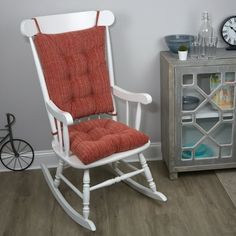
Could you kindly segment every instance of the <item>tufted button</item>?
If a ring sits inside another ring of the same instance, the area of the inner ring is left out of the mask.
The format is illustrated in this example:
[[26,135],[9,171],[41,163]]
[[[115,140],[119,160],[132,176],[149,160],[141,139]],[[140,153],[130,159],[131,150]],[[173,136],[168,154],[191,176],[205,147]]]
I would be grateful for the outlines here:
[[70,101],[71,100],[73,103],[75,101],[75,97],[72,93]]

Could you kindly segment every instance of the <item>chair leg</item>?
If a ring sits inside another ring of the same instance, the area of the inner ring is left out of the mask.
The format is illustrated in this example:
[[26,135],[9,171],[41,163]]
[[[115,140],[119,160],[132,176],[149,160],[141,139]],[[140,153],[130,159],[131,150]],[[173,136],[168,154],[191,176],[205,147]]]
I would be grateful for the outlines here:
[[61,175],[63,171],[64,161],[60,160],[59,159],[59,164],[57,168],[55,177],[54,181],[54,185],[57,189],[59,186],[61,181],[60,178],[60,173]]
[[139,155],[139,159],[142,167],[144,170],[145,175],[150,188],[153,192],[156,192],[157,188],[156,190],[156,185],[154,181],[149,167],[143,154],[141,152]]
[[[156,190],[156,186],[153,179],[151,172],[148,166],[145,158],[143,154],[140,153],[139,155],[139,159],[142,166],[143,172],[146,178],[149,185],[149,188],[139,183],[131,178],[123,179],[123,183],[124,182],[134,189],[143,194],[149,197],[163,202],[167,201],[167,200],[166,196],[162,193]],[[121,176],[125,174],[124,172],[119,169],[117,164],[113,165],[111,165],[112,169],[112,170],[116,175]],[[135,170],[137,170],[138,169],[130,164],[128,166]]]
[[83,215],[85,219],[88,219],[89,217],[90,208],[89,210],[90,195],[90,179],[89,170],[85,170],[84,172],[83,181]]
[[59,166],[58,166],[55,180],[54,181],[47,167],[43,164],[41,164],[41,169],[42,167],[43,174],[48,185],[54,196],[58,202],[68,215],[76,222],[82,226],[92,231],[93,231],[97,230],[94,224],[91,220],[88,219],[89,211],[89,172],[85,170],[85,175],[84,180],[85,178],[84,189],[84,196],[86,197],[83,197],[84,203],[84,207],[83,216],[76,211],[67,201],[61,193],[59,188],[55,186],[55,181],[57,185],[59,182],[60,184],[60,179],[58,175],[62,172],[63,163],[61,163],[59,168]]
[[165,195],[160,192],[157,191],[156,185],[153,179],[152,174],[148,165],[146,161],[146,159],[142,153],[140,153],[138,154],[141,165],[144,170],[144,173],[150,188],[154,195],[157,199],[163,201],[167,201],[167,199]]

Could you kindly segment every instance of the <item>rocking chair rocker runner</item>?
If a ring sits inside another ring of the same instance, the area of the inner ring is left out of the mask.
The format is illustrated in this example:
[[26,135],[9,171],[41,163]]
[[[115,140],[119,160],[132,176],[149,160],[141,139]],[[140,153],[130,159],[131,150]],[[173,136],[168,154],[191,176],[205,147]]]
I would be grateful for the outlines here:
[[[46,166],[42,164],[43,173],[48,184],[56,199],[71,218],[84,227],[93,231],[97,230],[94,224],[89,218],[89,210],[90,192],[100,188],[108,186],[118,182],[123,181],[136,190],[149,197],[162,201],[168,200],[162,193],[157,191],[149,168],[142,152],[150,146],[149,138],[139,130],[141,119],[141,104],[149,104],[152,100],[150,95],[143,93],[132,93],[122,89],[114,84],[114,80],[111,45],[108,27],[114,23],[114,14],[109,11],[89,11],[85,12],[38,17],[32,19],[24,20],[21,25],[22,34],[29,38],[36,66],[43,95],[51,126],[53,137],[52,146],[59,159],[59,161],[54,181]],[[117,176],[94,186],[90,186],[90,169],[107,164],[110,165]],[[59,187],[61,181],[68,185],[83,201],[83,211],[82,215],[73,209],[60,192]],[[83,191],[79,191],[63,174],[63,169],[66,165],[83,170]],[[126,124],[118,123],[115,99],[117,97],[126,101]],[[131,102],[137,104],[135,123],[135,129],[130,127],[130,116],[129,107]],[[141,164],[140,170],[122,160],[132,155],[137,155]],[[149,188],[137,183],[131,177],[142,173],[146,178]],[[124,163],[132,170],[128,173],[124,173],[119,167],[120,162]],[[108,65],[107,69],[106,60]]]

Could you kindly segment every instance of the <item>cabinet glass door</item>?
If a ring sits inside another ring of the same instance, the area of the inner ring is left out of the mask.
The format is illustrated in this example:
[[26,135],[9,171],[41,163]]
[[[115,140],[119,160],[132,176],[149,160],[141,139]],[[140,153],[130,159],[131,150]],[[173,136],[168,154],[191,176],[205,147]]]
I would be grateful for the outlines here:
[[181,124],[180,130],[181,135],[180,139],[181,155],[180,161],[188,162],[202,160],[224,160],[232,158],[232,151],[234,136],[234,125],[235,95],[236,71],[225,68],[214,67],[209,69],[203,70],[192,68],[186,69],[186,73],[181,72],[181,76],[177,77],[181,79],[181,84],[177,87],[178,99],[182,101],[177,103],[180,111],[180,115],[177,119]]

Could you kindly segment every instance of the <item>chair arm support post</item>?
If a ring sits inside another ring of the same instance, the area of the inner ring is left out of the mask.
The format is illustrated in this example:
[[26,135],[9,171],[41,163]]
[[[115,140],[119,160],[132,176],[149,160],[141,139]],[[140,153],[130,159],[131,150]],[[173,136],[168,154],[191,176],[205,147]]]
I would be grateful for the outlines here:
[[141,104],[139,103],[138,102],[136,111],[135,124],[135,129],[139,130],[140,129],[141,119]]
[[128,127],[130,123],[129,118],[130,114],[129,109],[129,101],[126,101],[126,124]]
[[112,85],[112,90],[114,95],[119,98],[123,100],[129,101],[132,102],[138,102],[142,104],[150,104],[152,101],[152,96],[146,93],[136,93],[130,92],[119,87],[114,85],[113,87]]
[[126,101],[126,124],[129,125],[129,102],[136,102],[137,104],[136,114],[135,121],[135,127],[138,131],[140,129],[141,119],[141,104],[145,104],[143,105],[150,104],[152,101],[152,96],[146,93],[136,93],[130,92],[119,87],[114,85],[115,86],[112,86],[113,95],[121,99]]
[[[56,121],[57,125],[57,140],[55,136],[54,135],[54,140],[57,141],[60,147],[60,152],[64,152],[65,156],[69,156],[70,146],[69,134],[68,127],[69,125],[73,124],[73,119],[70,113],[62,111],[50,100],[49,100],[46,104],[47,111],[58,121]],[[62,133],[61,130],[59,127],[61,127],[61,123],[63,124],[62,129]]]
[[46,107],[48,112],[55,118],[59,121],[66,125],[70,125],[73,124],[73,119],[70,113],[66,112],[63,111],[58,108],[53,102],[54,101],[48,100],[50,101],[46,102]]

